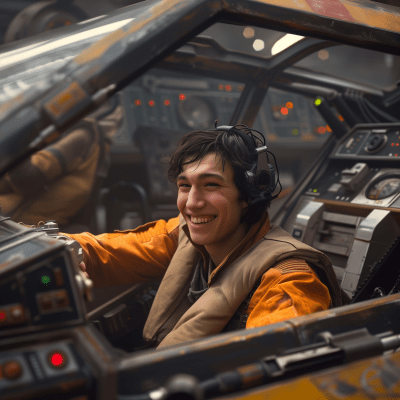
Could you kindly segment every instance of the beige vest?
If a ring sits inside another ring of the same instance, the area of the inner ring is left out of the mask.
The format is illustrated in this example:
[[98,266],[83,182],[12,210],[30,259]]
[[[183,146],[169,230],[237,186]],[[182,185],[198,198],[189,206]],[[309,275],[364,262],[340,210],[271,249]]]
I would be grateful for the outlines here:
[[[259,278],[279,261],[291,257],[303,259],[311,265],[316,272],[323,270],[327,276],[328,286],[332,299],[333,306],[341,306],[341,292],[331,263],[326,255],[295,239],[278,226],[272,225],[270,230],[260,241],[230,264],[227,268],[221,270],[207,290],[193,305],[188,304],[187,296],[189,287],[197,261],[201,256],[191,243],[183,231],[181,224],[178,247],[164,276],[145,325],[143,335],[145,340],[161,342],[158,347],[164,347],[202,338],[221,332],[246,297],[251,291]],[[169,333],[165,336],[165,327]]]

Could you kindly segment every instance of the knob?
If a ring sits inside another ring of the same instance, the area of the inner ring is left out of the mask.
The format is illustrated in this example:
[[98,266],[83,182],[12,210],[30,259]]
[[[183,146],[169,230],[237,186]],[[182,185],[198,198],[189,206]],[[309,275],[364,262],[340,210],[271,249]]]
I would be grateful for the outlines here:
[[11,380],[15,380],[19,378],[22,374],[22,369],[19,363],[15,361],[9,361],[4,364],[3,371],[3,373],[4,377]]
[[114,309],[110,311],[103,315],[104,320],[108,331],[112,334],[117,334],[123,332],[128,332],[127,322],[129,318],[129,311],[125,303],[123,303]]
[[367,152],[372,153],[378,152],[379,150],[383,148],[387,141],[387,136],[383,134],[381,135],[374,135],[370,140],[365,149]]

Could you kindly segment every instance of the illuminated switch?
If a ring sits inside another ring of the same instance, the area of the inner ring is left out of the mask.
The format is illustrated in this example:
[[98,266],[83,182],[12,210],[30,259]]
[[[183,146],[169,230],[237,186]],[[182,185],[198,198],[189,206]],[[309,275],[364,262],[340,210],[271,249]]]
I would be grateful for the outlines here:
[[26,319],[24,309],[22,305],[15,305],[17,306],[10,307],[9,312],[11,319],[11,323],[13,324],[17,324],[24,323]]
[[60,369],[65,367],[68,363],[68,359],[63,351],[51,351],[48,355],[48,361],[50,366],[54,368]]
[[57,292],[56,292],[54,296],[56,303],[56,308],[64,308],[69,306],[69,298],[67,293],[66,290],[61,290]]
[[53,272],[55,281],[57,286],[60,287],[64,286],[64,280],[62,272],[62,269],[59,267],[55,268],[54,268]]
[[45,311],[51,311],[53,308],[53,303],[52,296],[51,296],[48,294],[41,294],[37,296],[38,304],[42,312]]
[[22,369],[19,363],[15,361],[9,361],[4,364],[4,365],[2,369],[3,375],[6,379],[14,380],[19,378],[22,374]]
[[9,322],[8,315],[5,309],[1,309],[3,310],[0,310],[0,326],[8,325]]

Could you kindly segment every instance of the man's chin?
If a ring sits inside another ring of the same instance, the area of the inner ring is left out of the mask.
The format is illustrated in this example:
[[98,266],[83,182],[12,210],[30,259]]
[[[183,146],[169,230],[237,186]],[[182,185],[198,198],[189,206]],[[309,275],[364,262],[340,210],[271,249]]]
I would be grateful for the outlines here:
[[211,241],[212,243],[212,239],[208,237],[194,233],[195,232],[190,232],[192,242],[198,245],[205,245],[210,244]]

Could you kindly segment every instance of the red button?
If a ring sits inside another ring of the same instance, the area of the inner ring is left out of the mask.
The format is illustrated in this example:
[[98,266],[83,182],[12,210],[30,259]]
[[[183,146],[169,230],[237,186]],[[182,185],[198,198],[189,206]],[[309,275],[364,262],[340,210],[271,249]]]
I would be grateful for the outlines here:
[[13,380],[18,379],[22,374],[22,369],[19,363],[15,361],[9,361],[4,364],[3,370],[3,374],[5,378]]
[[65,367],[65,366],[67,363],[67,358],[65,354],[63,352],[59,351],[53,351],[48,354],[48,359],[51,366],[58,369],[61,368]]
[[6,310],[0,310],[0,326],[5,325],[8,323],[7,313]]

